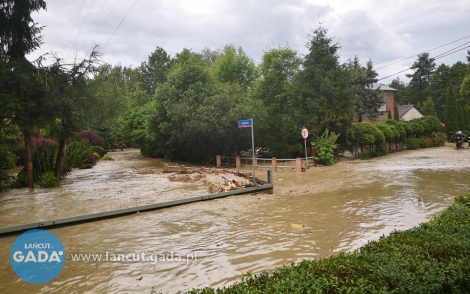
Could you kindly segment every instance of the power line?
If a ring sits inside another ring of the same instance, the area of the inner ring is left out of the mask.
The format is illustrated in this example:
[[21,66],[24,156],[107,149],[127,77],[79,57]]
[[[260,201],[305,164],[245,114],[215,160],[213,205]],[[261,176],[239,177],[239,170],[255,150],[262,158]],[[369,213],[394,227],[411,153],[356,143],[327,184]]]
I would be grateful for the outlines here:
[[[462,46],[464,45],[462,45],[446,52],[447,53],[448,54],[443,55],[441,55],[445,53],[440,54],[435,57],[431,59],[436,60],[447,56],[458,52],[464,50],[468,48],[470,48],[470,46],[465,47],[458,50],[454,50]],[[377,80],[378,81],[383,80],[390,77],[394,76],[398,74],[406,71],[411,70],[411,67],[408,68],[393,74]],[[449,51],[454,51],[452,52]],[[451,52],[449,53],[448,53],[447,52]],[[468,43],[470,43],[469,41]]]
[[122,20],[112,34],[105,44],[103,46],[101,49],[103,50],[114,35],[116,32],[120,27],[131,11],[137,2],[139,0],[135,0],[135,1]]
[[[464,37],[445,44],[434,48],[427,51],[422,52],[425,53],[427,53],[440,48],[444,47],[448,45],[459,41],[470,37],[470,35]],[[419,55],[420,54],[415,54],[415,55],[399,60],[395,62],[393,62],[389,64],[373,69],[376,70],[386,67],[387,67],[394,64],[407,60],[411,58],[413,58]]]
[[73,26],[70,32],[66,42],[65,45],[65,47],[66,49],[69,42],[70,38],[75,27],[80,14],[81,14],[82,9],[86,0],[83,0],[83,1],[78,13],[73,25]]
[[87,38],[91,32],[95,25],[98,18],[101,14],[103,8],[107,2],[109,0],[105,0],[107,1],[104,1],[100,8],[99,12],[95,18],[95,19],[90,29],[87,34],[87,35],[84,39],[78,51],[82,51],[81,50]]
[[73,49],[73,48],[82,30],[83,26],[86,21],[86,20],[88,17],[90,11],[93,6],[93,1],[92,1],[90,6],[85,17],[84,21],[83,21],[79,31],[76,38],[75,39],[72,45],[72,51]]
[[[456,49],[466,45],[470,43],[470,42],[466,42],[468,43],[465,43],[459,46],[447,51],[440,54],[434,57],[434,59],[436,59],[440,57],[440,56],[452,51],[454,51]],[[467,48],[466,46],[465,48]]]

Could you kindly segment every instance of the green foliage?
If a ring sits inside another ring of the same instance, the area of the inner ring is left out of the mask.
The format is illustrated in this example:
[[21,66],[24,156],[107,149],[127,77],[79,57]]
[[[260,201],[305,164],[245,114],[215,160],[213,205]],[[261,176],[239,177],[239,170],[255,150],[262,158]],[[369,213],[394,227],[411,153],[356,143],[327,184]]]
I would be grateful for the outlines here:
[[373,153],[371,149],[367,146],[366,146],[362,148],[360,154],[360,159],[365,160],[369,159],[373,157]]
[[446,96],[445,111],[445,128],[446,132],[448,135],[455,134],[456,131],[458,131],[459,124],[458,119],[457,110],[457,106],[455,96],[453,91],[452,86],[449,86],[447,90]]
[[67,148],[67,153],[65,159],[64,165],[66,166],[70,166],[72,168],[84,168],[86,163],[88,154],[90,153],[90,146],[87,140],[80,140],[79,141],[75,141],[69,144]]
[[91,146],[89,149],[91,152],[96,153],[100,156],[99,157],[98,159],[102,157],[106,154],[106,151],[100,146]]
[[354,98],[355,110],[358,119],[362,122],[362,118],[365,114],[370,120],[374,121],[381,114],[378,110],[384,103],[384,99],[380,94],[380,90],[373,87],[377,80],[376,78],[378,74],[373,70],[373,64],[371,60],[367,61],[367,66],[361,66],[359,58],[356,55],[353,60],[349,60],[346,66],[348,72],[350,76],[350,82],[352,89]]
[[432,97],[430,97],[423,103],[423,107],[419,110],[421,111],[423,115],[428,116],[432,116],[437,118],[437,114]]
[[395,137],[396,137],[393,130],[391,125],[390,125],[385,122],[381,122],[376,125],[376,127],[383,133],[386,142],[390,142],[394,141]]
[[420,149],[423,144],[421,138],[409,138],[407,142],[407,149],[412,150]]
[[350,76],[343,66],[339,65],[339,53],[340,45],[327,35],[328,31],[325,27],[319,26],[313,31],[307,44],[308,52],[304,58],[303,69],[300,73],[296,82],[299,93],[300,103],[302,112],[310,116],[312,121],[309,125],[320,126],[320,131],[327,128],[337,133],[344,133],[356,117],[355,110],[355,102],[350,85]]
[[330,133],[327,128],[322,135],[314,140],[311,144],[315,151],[315,155],[314,159],[316,163],[322,164],[327,166],[334,165],[334,152],[337,148],[337,140],[340,135],[333,132]]
[[101,159],[103,160],[108,161],[114,161],[114,158],[110,156],[105,156]]
[[391,109],[390,111],[389,109],[388,114],[388,119],[392,119]]
[[268,146],[272,155],[281,158],[289,158],[296,157],[302,154],[303,150],[298,134],[300,128],[305,124],[310,125],[309,116],[301,114],[294,98],[294,87],[292,81],[299,71],[301,63],[301,59],[298,52],[287,46],[283,47],[271,48],[264,53],[262,62],[259,66],[261,77],[257,84],[253,94],[254,98],[261,100],[266,111],[265,131],[257,136],[257,140],[261,146]]
[[368,122],[362,122],[353,125],[349,134],[349,141],[354,145],[352,146],[357,146],[362,147],[367,145],[371,145],[375,143],[381,143],[385,142],[385,137],[383,133],[374,125]]
[[214,80],[224,83],[229,83],[237,85],[246,90],[252,88],[257,78],[258,74],[256,67],[252,59],[248,57],[241,47],[237,49],[233,46],[226,46],[224,50],[217,58],[211,66],[211,73]]
[[340,254],[326,259],[304,260],[298,263],[293,263],[271,272],[265,272],[255,275],[249,273],[244,276],[243,280],[230,286],[217,289],[206,288],[202,289],[194,289],[185,293],[191,294],[228,293],[467,293],[470,283],[470,278],[467,273],[470,269],[470,259],[468,253],[470,249],[470,193],[456,197],[454,204],[439,216],[429,222],[406,231],[394,231],[387,237],[382,237],[376,241],[372,241],[354,252]]
[[45,188],[52,187],[56,187],[60,186],[60,184],[59,180],[55,177],[53,172],[45,172],[47,173],[42,173],[38,178],[38,179],[35,183],[38,187]]
[[19,134],[18,127],[10,125],[2,126],[2,123],[0,121],[0,170],[13,168],[16,166],[16,162],[18,157],[14,154],[13,149],[14,149],[16,140]]
[[377,156],[384,156],[389,154],[390,146],[388,143],[384,142],[385,143],[378,144],[377,149]]

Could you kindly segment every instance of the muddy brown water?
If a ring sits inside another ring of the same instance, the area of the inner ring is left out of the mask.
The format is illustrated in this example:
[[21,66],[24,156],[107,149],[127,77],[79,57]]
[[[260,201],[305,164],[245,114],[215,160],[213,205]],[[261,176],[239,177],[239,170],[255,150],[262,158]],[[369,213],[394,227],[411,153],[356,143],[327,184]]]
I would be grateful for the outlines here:
[[[246,272],[257,273],[304,259],[320,258],[355,249],[394,230],[405,230],[427,221],[450,205],[455,196],[469,190],[470,149],[456,150],[450,145],[445,147],[403,152],[367,161],[354,161],[344,160],[332,167],[315,167],[302,174],[286,170],[277,172],[274,177],[275,185],[274,194],[243,195],[187,205],[51,230],[63,242],[67,257],[63,270],[56,279],[46,285],[31,285],[20,280],[9,265],[9,252],[15,237],[0,238],[0,293],[148,293],[152,290],[170,293],[208,286],[221,287],[239,281]],[[168,200],[205,193],[207,188],[201,183],[184,183],[172,182],[159,172],[162,162],[158,160],[138,158],[133,154],[122,154],[116,162],[100,162],[94,169],[74,172],[59,189],[16,190],[0,193],[0,226],[13,225],[35,220],[74,215],[143,203]],[[114,254],[133,254],[131,260],[144,253],[156,261],[73,261],[71,254],[101,254],[106,257],[106,251],[110,257]],[[196,259],[192,261],[179,261],[179,255]]]

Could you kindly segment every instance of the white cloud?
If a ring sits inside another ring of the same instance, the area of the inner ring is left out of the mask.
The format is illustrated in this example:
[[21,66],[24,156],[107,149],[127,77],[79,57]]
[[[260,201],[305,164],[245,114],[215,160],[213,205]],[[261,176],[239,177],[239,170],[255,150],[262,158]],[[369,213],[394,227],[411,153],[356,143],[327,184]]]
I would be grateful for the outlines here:
[[[470,4],[467,0],[406,1],[402,0],[386,1],[360,0],[356,1],[340,0],[336,1],[322,0],[259,0],[255,1],[245,0],[196,1],[188,0],[139,0],[111,39],[109,39],[135,1],[119,1],[99,0],[71,1],[49,0],[47,10],[33,16],[37,23],[48,26],[43,31],[45,45],[33,55],[55,50],[61,57],[71,58],[76,54],[81,57],[89,53],[94,43],[105,44],[103,60],[110,63],[137,66],[159,45],[173,56],[184,48],[200,51],[205,47],[216,49],[228,44],[240,46],[258,63],[261,59],[264,49],[273,45],[289,43],[304,54],[308,33],[321,22],[329,28],[331,36],[342,44],[340,54],[343,62],[357,54],[363,63],[372,58],[376,66],[385,65],[468,35]],[[411,65],[415,59],[410,59],[378,71],[381,76],[390,75]],[[465,50],[437,61],[452,64],[458,60],[465,61]],[[451,46],[434,51],[431,55],[450,50]]]

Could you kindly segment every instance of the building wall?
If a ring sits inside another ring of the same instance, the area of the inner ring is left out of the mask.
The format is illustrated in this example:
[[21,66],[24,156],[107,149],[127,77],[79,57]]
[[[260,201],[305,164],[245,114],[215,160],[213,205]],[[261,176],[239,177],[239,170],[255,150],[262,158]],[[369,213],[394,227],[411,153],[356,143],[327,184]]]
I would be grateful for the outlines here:
[[401,120],[408,121],[412,120],[413,119],[423,117],[423,116],[417,109],[413,107],[401,117]]
[[378,116],[378,118],[374,121],[369,120],[366,114],[362,117],[363,121],[370,122],[374,124],[388,119],[388,113],[390,109],[393,120],[395,117],[395,102],[396,100],[394,91],[384,91],[382,95],[385,96],[386,100],[386,109],[383,113],[383,114]]

